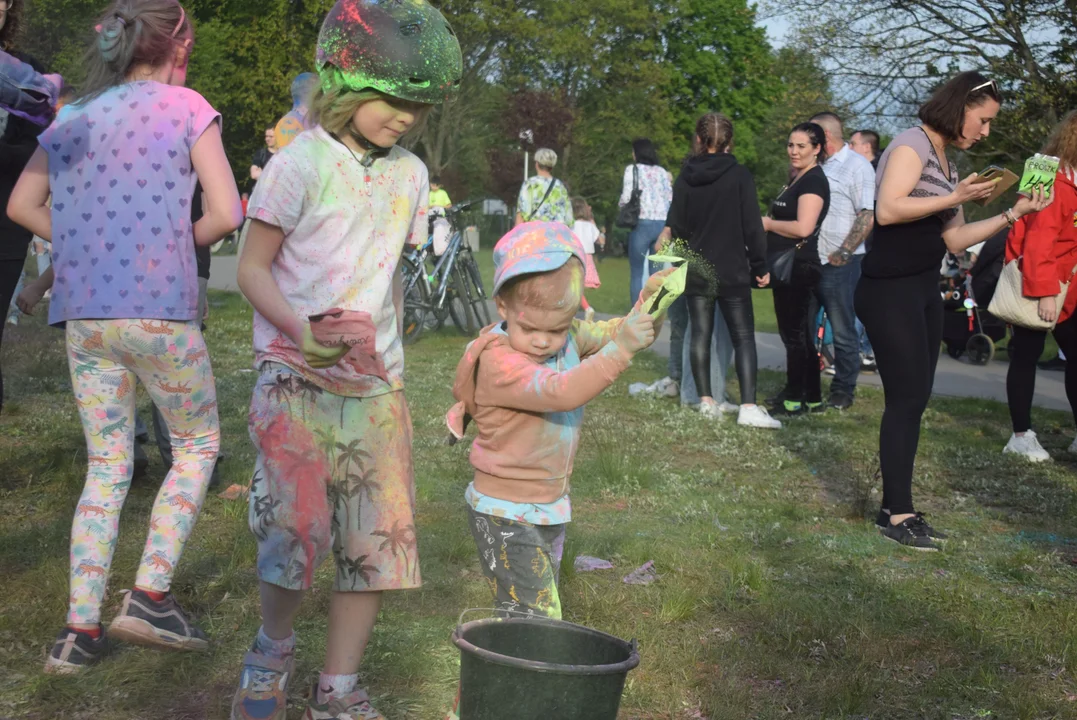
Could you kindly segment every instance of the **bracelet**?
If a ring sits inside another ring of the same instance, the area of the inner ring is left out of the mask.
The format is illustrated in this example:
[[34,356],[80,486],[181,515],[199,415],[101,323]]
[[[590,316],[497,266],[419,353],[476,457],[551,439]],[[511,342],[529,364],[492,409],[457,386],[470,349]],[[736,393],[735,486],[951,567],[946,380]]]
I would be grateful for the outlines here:
[[1017,218],[1013,212],[1012,208],[1011,208],[1004,211],[1003,215],[1009,227],[1013,227],[1017,222]]

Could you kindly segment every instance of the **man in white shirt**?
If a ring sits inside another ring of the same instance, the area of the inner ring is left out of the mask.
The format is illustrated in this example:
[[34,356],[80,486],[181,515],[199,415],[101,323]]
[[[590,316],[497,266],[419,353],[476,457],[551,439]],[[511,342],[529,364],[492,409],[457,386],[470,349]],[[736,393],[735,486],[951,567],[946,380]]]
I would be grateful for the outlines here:
[[821,126],[826,134],[828,158],[822,167],[829,181],[831,194],[829,211],[821,227],[818,245],[823,272],[816,292],[833,328],[835,356],[835,373],[828,404],[833,408],[846,409],[853,404],[860,365],[860,347],[856,329],[853,296],[859,278],[864,241],[873,229],[874,220],[875,173],[869,161],[855,152],[844,142],[842,122],[835,113],[825,112],[814,116],[811,121]]

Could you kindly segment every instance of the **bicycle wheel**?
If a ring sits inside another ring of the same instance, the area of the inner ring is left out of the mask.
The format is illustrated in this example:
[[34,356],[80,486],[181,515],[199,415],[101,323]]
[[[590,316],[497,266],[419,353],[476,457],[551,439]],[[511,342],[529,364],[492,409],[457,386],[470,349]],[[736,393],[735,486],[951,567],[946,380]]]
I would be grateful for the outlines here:
[[489,326],[492,322],[487,297],[477,264],[472,253],[469,249],[461,259],[466,269],[466,274],[473,291],[472,298],[475,315],[480,329]]
[[405,290],[404,305],[403,332],[402,341],[404,345],[409,345],[417,341],[424,328],[429,305],[427,286],[420,274],[416,264],[405,257],[402,261],[402,271]]
[[449,306],[449,313],[457,327],[461,332],[470,337],[476,334],[476,323],[472,304],[471,304],[464,272],[458,264],[453,266],[451,282],[446,301]]

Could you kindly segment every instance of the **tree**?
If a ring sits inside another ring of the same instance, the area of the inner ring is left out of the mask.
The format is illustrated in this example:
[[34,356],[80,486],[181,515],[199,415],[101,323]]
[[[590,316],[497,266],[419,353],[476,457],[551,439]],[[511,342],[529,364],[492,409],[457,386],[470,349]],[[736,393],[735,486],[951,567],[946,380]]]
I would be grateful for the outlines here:
[[978,154],[990,154],[1003,161],[1018,162],[1037,149],[1064,112],[1077,105],[1077,1],[1068,0],[863,0],[851,14],[847,7],[822,5],[804,0],[791,0],[781,3],[803,28],[811,51],[823,60],[830,75],[847,87],[846,93],[861,114],[905,120],[932,89],[959,70],[977,69],[998,81],[1007,99],[1002,117],[992,127],[993,141],[977,149]]
[[[763,28],[756,24],[755,10],[742,0],[681,0],[663,32],[670,71],[669,98],[673,109],[675,129],[680,138],[692,138],[697,117],[704,111],[713,110],[722,112],[735,122],[737,132],[743,139],[753,136],[763,129],[768,112],[781,90],[781,81],[771,70],[773,59]],[[751,163],[755,160],[752,143],[740,143],[740,160]]]
[[756,137],[742,138],[739,124],[736,128],[735,152],[739,158],[745,143],[754,143],[753,158],[749,165],[754,173],[760,201],[765,205],[775,198],[787,183],[789,164],[786,147],[790,130],[799,123],[806,121],[820,111],[835,111],[850,127],[854,119],[852,109],[835,98],[828,75],[807,47],[795,42],[774,53],[770,71],[777,85],[766,104],[767,110],[762,129]]

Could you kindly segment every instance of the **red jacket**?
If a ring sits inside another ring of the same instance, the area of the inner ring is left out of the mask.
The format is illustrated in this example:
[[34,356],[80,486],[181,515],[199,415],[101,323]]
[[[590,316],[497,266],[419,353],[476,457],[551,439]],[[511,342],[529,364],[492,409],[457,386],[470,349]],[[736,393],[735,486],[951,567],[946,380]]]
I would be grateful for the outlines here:
[[[1077,180],[1073,169],[1059,169],[1054,186],[1055,200],[1043,211],[1022,218],[1011,231],[1007,240],[1006,263],[1022,257],[1023,292],[1026,297],[1035,298],[1057,295],[1060,290],[1060,283],[1070,281],[1077,262]],[[1077,292],[1068,292],[1064,306],[1060,311],[1059,322],[1065,321],[1077,308]]]

